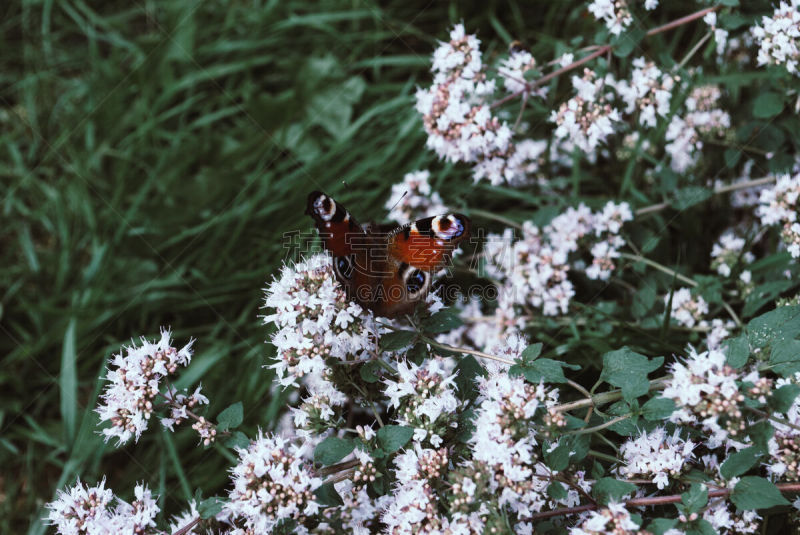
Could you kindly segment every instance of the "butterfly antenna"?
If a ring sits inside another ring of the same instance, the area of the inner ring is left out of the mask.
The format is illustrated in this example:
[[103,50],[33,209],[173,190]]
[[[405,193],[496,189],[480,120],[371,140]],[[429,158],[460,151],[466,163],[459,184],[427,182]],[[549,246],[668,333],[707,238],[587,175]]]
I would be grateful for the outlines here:
[[396,208],[397,206],[408,193],[408,190],[406,190],[403,194],[394,205],[393,205],[389,211],[390,212]]

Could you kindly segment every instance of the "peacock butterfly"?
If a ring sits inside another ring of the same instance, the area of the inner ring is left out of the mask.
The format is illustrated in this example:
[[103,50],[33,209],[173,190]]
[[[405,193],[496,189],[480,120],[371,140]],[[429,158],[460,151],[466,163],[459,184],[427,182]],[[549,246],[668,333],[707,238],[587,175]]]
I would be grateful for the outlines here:
[[425,218],[399,227],[358,224],[347,209],[322,192],[315,191],[309,194],[306,211],[314,220],[324,246],[332,255],[335,275],[347,292],[348,298],[373,311],[376,315],[390,318],[410,313],[418,303],[424,299],[431,286],[433,274],[445,265],[460,242],[470,235],[470,219],[460,214],[449,214]]

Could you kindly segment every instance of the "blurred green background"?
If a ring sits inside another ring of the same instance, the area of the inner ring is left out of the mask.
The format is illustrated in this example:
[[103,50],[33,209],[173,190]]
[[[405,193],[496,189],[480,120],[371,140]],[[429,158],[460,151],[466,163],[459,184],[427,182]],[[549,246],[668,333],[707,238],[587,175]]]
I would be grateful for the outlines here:
[[145,481],[161,498],[162,511],[177,514],[197,487],[207,495],[223,492],[231,459],[225,448],[200,448],[191,428],[165,434],[155,421],[137,444],[119,448],[102,444],[94,412],[106,358],[136,336],[156,336],[160,326],[172,326],[177,345],[196,337],[196,356],[177,386],[201,384],[211,400],[210,416],[237,400],[244,401],[246,430],[274,429],[286,399],[273,387],[271,371],[262,368],[272,353],[259,318],[263,289],[283,260],[282,233],[312,228],[303,213],[307,192],[318,188],[335,194],[363,219],[382,219],[389,188],[411,170],[433,168],[435,185],[455,205],[460,196],[442,185],[448,175],[458,174],[470,185],[469,170],[440,164],[424,147],[425,135],[412,101],[416,86],[430,84],[429,59],[438,38],[444,39],[451,24],[460,20],[489,40],[487,54],[502,53],[512,37],[531,38],[566,15],[548,2],[460,5],[455,2],[153,1],[36,0],[3,2],[0,7],[0,195],[2,201],[0,300],[0,532],[44,532],[42,505],[78,476],[92,484],[106,474],[110,487],[128,499],[136,481]]
[[[426,149],[422,123],[413,106],[416,87],[430,85],[430,54],[455,21],[481,37],[486,63],[505,53],[512,38],[559,53],[590,44],[598,27],[581,2],[314,1],[16,0],[0,3],[0,331],[0,533],[45,532],[43,505],[78,476],[91,484],[103,477],[122,498],[130,498],[135,482],[145,481],[160,497],[163,515],[177,514],[198,487],[206,496],[224,492],[233,455],[225,447],[198,448],[196,434],[187,426],[172,434],[154,422],[138,442],[119,449],[101,440],[94,412],[108,357],[133,338],[157,336],[160,326],[171,326],[177,345],[196,337],[195,358],[176,386],[203,385],[211,417],[236,400],[245,403],[244,431],[274,430],[290,393],[274,388],[267,364],[273,352],[260,319],[263,289],[285,259],[283,233],[312,229],[304,213],[306,194],[317,188],[336,195],[361,221],[384,219],[389,189],[408,171],[431,169],[433,186],[451,207],[475,206],[504,214],[528,214],[541,204],[535,192],[472,184],[470,168],[441,163]],[[702,27],[676,29],[653,46],[665,54],[702,35]],[[697,9],[695,2],[673,2],[643,23],[649,27]],[[623,177],[597,170],[592,183],[616,191]],[[571,92],[567,79],[553,83],[555,101]],[[544,117],[547,111],[542,104],[530,103]]]

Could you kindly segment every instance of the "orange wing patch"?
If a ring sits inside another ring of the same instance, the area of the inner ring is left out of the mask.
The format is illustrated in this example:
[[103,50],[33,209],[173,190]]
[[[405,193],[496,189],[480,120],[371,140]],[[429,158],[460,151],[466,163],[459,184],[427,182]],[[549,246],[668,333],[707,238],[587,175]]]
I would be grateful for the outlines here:
[[467,217],[460,214],[450,214],[422,219],[400,228],[389,236],[388,249],[389,257],[419,269],[432,271],[439,268],[451,254],[461,241],[469,236],[470,226],[470,221]]

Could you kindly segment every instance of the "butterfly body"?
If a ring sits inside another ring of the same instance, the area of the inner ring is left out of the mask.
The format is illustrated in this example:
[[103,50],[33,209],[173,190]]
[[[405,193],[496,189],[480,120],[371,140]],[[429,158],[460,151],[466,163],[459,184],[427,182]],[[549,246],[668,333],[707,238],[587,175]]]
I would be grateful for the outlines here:
[[347,292],[349,298],[380,316],[394,317],[412,312],[417,303],[423,300],[430,289],[434,272],[444,266],[460,242],[469,236],[470,220],[461,214],[449,214],[422,219],[410,224],[390,229],[376,225],[361,226],[344,207],[322,192],[316,191],[309,194],[306,212],[314,219],[325,248],[332,253],[335,276]]

